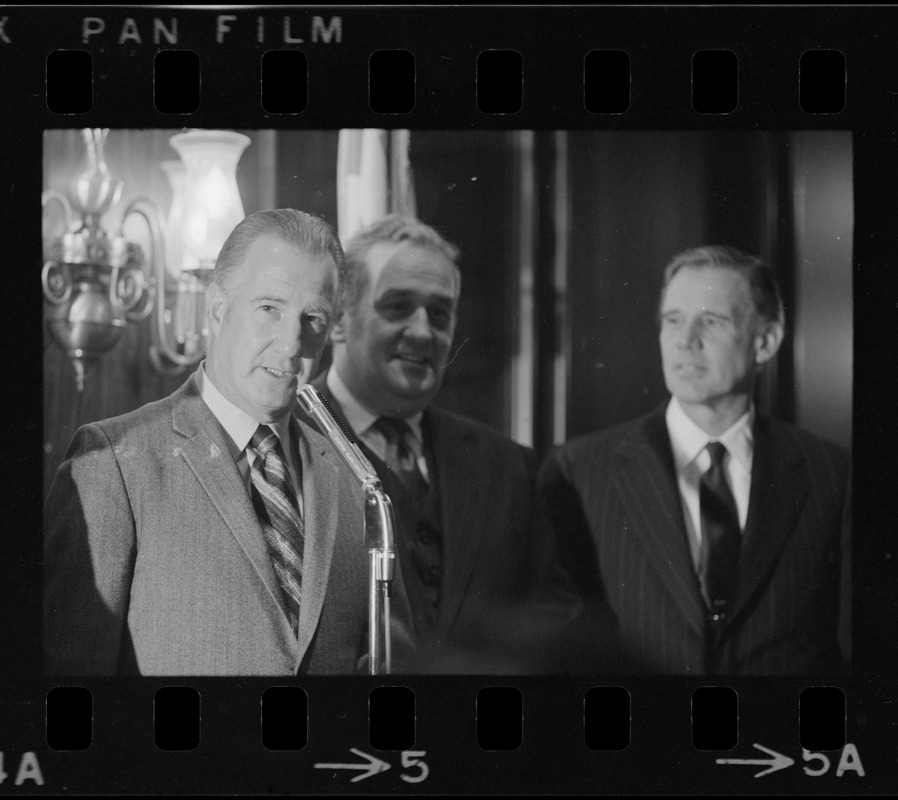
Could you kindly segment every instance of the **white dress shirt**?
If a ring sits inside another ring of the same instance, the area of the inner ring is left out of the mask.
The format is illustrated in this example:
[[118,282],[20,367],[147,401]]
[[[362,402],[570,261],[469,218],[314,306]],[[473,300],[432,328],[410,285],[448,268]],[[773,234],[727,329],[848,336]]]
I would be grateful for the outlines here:
[[[367,444],[381,459],[386,460],[387,440],[380,431],[372,427],[379,417],[360,402],[344,383],[333,366],[331,366],[326,377],[327,388],[339,405],[345,419],[356,436]],[[412,439],[409,445],[415,453],[417,463],[422,476],[429,481],[426,459],[423,453],[423,437],[421,423],[423,412],[419,412],[411,418],[404,418],[411,428]]]
[[727,453],[725,468],[728,481],[735,500],[739,519],[740,530],[744,531],[748,511],[753,453],[752,425],[754,417],[753,406],[724,433],[717,437],[710,437],[686,415],[676,398],[672,397],[666,412],[666,422],[671,444],[679,489],[693,562],[697,570],[700,562],[701,536],[699,488],[701,476],[711,467],[711,459],[706,447],[710,441],[719,441],[726,447]]
[[[260,423],[244,411],[229,401],[214,385],[205,371],[203,363],[197,373],[197,381],[201,396],[228,436],[231,454],[237,466],[248,492],[251,497],[251,467],[257,456],[257,452],[249,443]],[[291,414],[287,414],[278,421],[269,425],[279,438],[285,457],[290,478],[298,501],[300,514],[303,514],[303,504],[300,466],[297,462],[298,456],[298,442],[293,442],[290,422]]]

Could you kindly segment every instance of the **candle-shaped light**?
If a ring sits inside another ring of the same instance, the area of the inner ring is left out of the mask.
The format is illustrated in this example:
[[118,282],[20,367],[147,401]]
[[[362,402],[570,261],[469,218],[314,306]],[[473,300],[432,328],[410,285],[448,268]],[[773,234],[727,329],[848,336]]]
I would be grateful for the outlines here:
[[[171,361],[180,365],[192,364],[203,355],[207,333],[205,315],[205,292],[210,282],[215,261],[226,238],[245,215],[236,179],[236,170],[241,154],[251,141],[247,136],[232,131],[212,130],[194,130],[172,136],[170,143],[181,157],[184,167],[182,194],[178,197],[176,183],[181,181],[174,168],[167,169],[175,194],[168,224],[170,238],[177,236],[178,244],[169,242],[169,272],[177,276],[178,283],[172,315],[172,330],[177,350],[173,351],[161,345],[156,347]],[[158,339],[163,342],[165,322],[160,318]]]
[[231,131],[195,130],[173,136],[170,142],[185,164],[186,184],[181,224],[181,233],[186,251],[196,257],[200,269],[211,269],[224,241],[245,214],[236,179],[236,170],[241,154],[251,141],[247,136]]
[[168,180],[172,194],[172,199],[166,219],[165,232],[165,266],[170,276],[175,279],[179,278],[183,270],[195,268],[199,265],[196,256],[191,253],[185,253],[182,229],[187,181],[187,173],[183,160],[168,160],[162,162],[161,166]]

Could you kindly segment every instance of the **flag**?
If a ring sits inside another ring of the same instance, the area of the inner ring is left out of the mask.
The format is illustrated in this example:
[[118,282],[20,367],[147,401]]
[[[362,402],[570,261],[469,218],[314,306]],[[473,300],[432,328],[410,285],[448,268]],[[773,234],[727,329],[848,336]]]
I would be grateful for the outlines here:
[[380,129],[346,129],[339,132],[337,174],[338,233],[344,244],[361,229],[390,212],[399,212],[415,216],[416,210],[412,172],[409,156],[410,134],[408,130],[387,131]]
[[391,200],[390,207],[391,212],[403,213],[413,217],[417,217],[413,177],[410,159],[410,130],[393,130],[390,135],[390,196]]

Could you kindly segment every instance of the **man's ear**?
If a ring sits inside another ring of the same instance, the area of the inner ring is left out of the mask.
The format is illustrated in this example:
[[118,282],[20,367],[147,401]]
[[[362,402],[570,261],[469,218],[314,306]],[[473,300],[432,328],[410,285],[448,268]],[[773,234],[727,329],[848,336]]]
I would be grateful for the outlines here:
[[226,299],[225,295],[221,288],[215,283],[211,283],[207,289],[206,295],[207,313],[210,332],[219,333],[225,311]]
[[346,313],[344,309],[336,319],[333,324],[330,333],[330,341],[333,343],[346,343]]
[[755,361],[758,365],[762,365],[774,357],[783,341],[784,333],[783,325],[778,322],[765,321],[761,323],[759,329],[755,335]]

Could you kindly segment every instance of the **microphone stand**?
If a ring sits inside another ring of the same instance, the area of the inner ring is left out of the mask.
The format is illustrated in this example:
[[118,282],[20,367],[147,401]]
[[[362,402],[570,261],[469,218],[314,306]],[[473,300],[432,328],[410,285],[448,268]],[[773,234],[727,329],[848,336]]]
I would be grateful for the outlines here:
[[317,423],[362,487],[365,495],[365,543],[368,551],[369,569],[369,675],[382,674],[390,674],[391,665],[390,595],[394,572],[395,558],[394,538],[395,524],[392,503],[373,467],[350,435],[336,421],[320,394],[312,386],[304,385],[297,392],[297,400],[307,415]]

